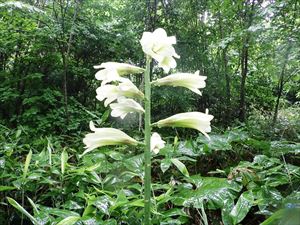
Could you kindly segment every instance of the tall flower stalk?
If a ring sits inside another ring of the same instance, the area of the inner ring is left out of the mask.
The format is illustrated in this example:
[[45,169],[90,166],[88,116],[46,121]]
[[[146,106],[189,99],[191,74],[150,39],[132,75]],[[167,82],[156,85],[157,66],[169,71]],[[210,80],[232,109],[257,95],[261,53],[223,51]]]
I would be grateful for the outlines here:
[[150,78],[151,62],[152,60],[150,56],[147,56],[146,62],[145,81],[145,116],[144,120],[145,132],[144,134],[145,138],[145,147],[144,156],[145,160],[144,164],[145,168],[144,192],[145,205],[144,210],[144,214],[145,218],[144,221],[145,225],[150,225],[151,223],[151,140],[151,87]]
[[[151,68],[151,63],[153,59],[157,62],[158,67],[162,68],[165,73],[168,73],[171,69],[175,69],[177,64],[175,58],[179,58],[173,46],[176,42],[175,36],[167,36],[165,29],[159,28],[152,32],[144,32],[140,42],[143,50],[146,55],[146,67],[145,69],[132,65],[123,63],[111,62],[103,63],[99,66],[94,67],[101,70],[96,73],[96,79],[102,81],[100,87],[96,90],[97,94],[97,99],[104,102],[104,106],[112,109],[111,116],[126,119],[127,113],[144,113],[144,190],[144,219],[143,224],[148,225],[152,224],[151,219],[151,160],[152,154],[158,154],[160,149],[164,147],[165,143],[162,139],[159,134],[155,132],[151,135],[151,82],[150,78]],[[82,155],[102,146],[115,145],[138,145],[140,142],[132,138],[122,131],[114,128],[96,128],[92,122],[90,122],[90,128],[93,133],[87,134],[83,140],[86,149]],[[209,138],[207,133],[211,131],[210,122],[214,117],[207,113],[195,112],[190,112],[177,114],[152,124],[152,126],[163,127],[182,127],[195,129],[202,133]],[[200,95],[199,89],[205,87],[205,81],[206,77],[199,75],[199,70],[193,74],[189,73],[176,73],[153,81],[152,84],[156,86],[168,85],[175,87],[184,87]],[[132,74],[138,74],[144,72],[145,90],[144,94],[128,79],[120,76]],[[144,99],[144,108],[132,98]]]

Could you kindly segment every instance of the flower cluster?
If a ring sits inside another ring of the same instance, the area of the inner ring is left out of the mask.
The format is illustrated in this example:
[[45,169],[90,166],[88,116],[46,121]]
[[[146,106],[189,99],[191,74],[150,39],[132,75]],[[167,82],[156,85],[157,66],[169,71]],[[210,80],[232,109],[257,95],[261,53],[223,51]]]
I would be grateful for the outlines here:
[[[105,108],[109,105],[112,110],[111,116],[124,119],[127,114],[135,112],[144,113],[144,110],[142,106],[132,98],[143,99],[144,95],[129,79],[122,77],[131,74],[136,74],[144,72],[144,69],[139,67],[124,63],[108,62],[94,67],[96,69],[101,69],[95,74],[96,79],[102,81],[100,87],[96,89],[97,99],[104,102]],[[98,147],[110,145],[120,145],[124,144],[133,145],[137,145],[138,142],[120,130],[112,128],[96,128],[91,120],[90,125],[90,129],[95,132],[87,134],[83,140],[86,149],[83,155]],[[112,102],[117,101],[116,104]]]
[[[145,72],[145,69],[132,65],[124,63],[111,62],[107,62],[93,67],[100,70],[95,74],[96,79],[102,81],[100,87],[96,89],[97,99],[104,102],[105,107],[110,106],[112,117],[119,117],[123,120],[128,113],[145,113],[144,109],[135,99],[143,100],[144,95],[128,78],[123,77],[130,74],[139,74]],[[142,48],[148,59],[153,59],[158,63],[158,67],[162,68],[166,74],[172,69],[175,69],[177,64],[175,58],[180,58],[173,46],[176,42],[175,36],[168,37],[166,32],[163,28],[159,28],[152,32],[144,32],[140,41]],[[90,122],[90,128],[93,132],[86,135],[83,141],[86,146],[85,154],[99,147],[109,145],[120,145],[122,144],[137,145],[138,142],[120,130],[112,128],[95,128],[93,122]],[[208,109],[206,113],[194,112],[180,113],[154,123],[158,127],[182,127],[195,129],[202,133],[209,138],[207,133],[211,131],[210,122],[214,117],[208,114]],[[206,87],[206,77],[199,75],[199,70],[194,73],[175,73],[156,80],[150,83],[155,86],[161,86],[166,85],[176,87],[183,87],[188,89],[201,96],[200,89]],[[165,141],[163,141],[158,133],[154,132],[151,137],[151,144],[150,149],[156,155],[165,145]]]
[[[179,58],[174,49],[172,45],[176,43],[176,38],[173,36],[168,38],[166,32],[162,28],[158,28],[152,33],[144,32],[143,36],[140,42],[145,53],[157,61],[159,67],[163,68],[165,72],[169,72],[170,69],[176,67],[176,60],[172,57]],[[211,131],[210,122],[213,118],[213,116],[208,114],[208,109],[206,113],[196,112],[190,112],[177,114],[165,119],[159,121],[153,124],[159,127],[163,127],[167,126],[172,127],[182,127],[195,129],[199,131],[209,138],[210,137],[206,134]],[[161,86],[166,85],[176,87],[184,87],[190,90],[199,95],[201,95],[200,88],[204,88],[206,85],[205,81],[207,77],[199,75],[199,71],[196,71],[194,74],[190,73],[175,73],[151,82],[156,86]]]

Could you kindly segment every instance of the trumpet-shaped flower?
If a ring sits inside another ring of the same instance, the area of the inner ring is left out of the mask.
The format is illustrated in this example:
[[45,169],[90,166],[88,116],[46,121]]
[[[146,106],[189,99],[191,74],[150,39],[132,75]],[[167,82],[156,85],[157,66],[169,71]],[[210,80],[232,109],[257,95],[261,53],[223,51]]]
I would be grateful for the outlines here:
[[90,123],[90,130],[95,132],[87,134],[83,140],[86,149],[81,156],[99,147],[111,145],[121,145],[125,144],[130,145],[137,145],[138,143],[137,141],[118,129],[110,128],[95,128],[94,124],[91,120]]
[[128,99],[124,98],[120,97],[122,98],[118,98],[118,103],[114,103],[110,104],[111,110],[112,108],[111,116],[116,117],[121,117],[121,119],[124,119],[127,114],[130,113],[136,112],[143,113],[145,112],[141,105],[132,99]]
[[175,50],[172,45],[176,44],[176,40],[175,36],[172,36],[168,37],[166,31],[161,28],[157,28],[153,33],[149,32],[144,32],[142,37],[140,41],[143,50],[146,54],[150,56],[158,62],[158,66],[164,69],[164,70],[167,74],[171,68],[175,68],[176,66],[176,62],[174,58],[172,57],[179,58],[181,57],[175,52]]
[[121,78],[120,81],[122,81],[118,86],[116,85],[103,85],[96,89],[97,96],[95,97],[102,102],[105,98],[106,99],[104,103],[105,107],[118,98],[124,96],[124,97],[137,98],[143,98],[144,96],[143,94],[129,79],[125,78]]
[[154,132],[151,137],[151,151],[155,153],[155,154],[159,154],[158,153],[160,150],[161,149],[165,147],[165,141],[163,141],[159,134],[155,132]]
[[105,98],[106,100],[104,102],[105,107],[111,103],[112,102],[116,100],[119,96],[120,95],[118,87],[115,85],[103,85],[96,89],[97,96],[96,97],[98,100],[103,101]]
[[200,95],[201,95],[201,92],[199,90],[200,88],[204,88],[206,85],[205,81],[207,77],[205,76],[201,76],[199,75],[199,71],[197,71],[193,74],[189,73],[180,73],[172,74],[168,76],[164,77],[153,82],[154,85],[160,86],[164,85],[175,86],[173,87],[179,86],[187,88],[196,93]]
[[96,79],[101,80],[102,80],[102,85],[104,85],[112,81],[119,81],[121,78],[121,76],[129,74],[134,74],[144,72],[144,69],[139,67],[124,63],[111,62],[108,62],[104,63],[100,64],[102,65],[94,66],[95,69],[102,69],[95,74]]
[[192,128],[197,130],[204,134],[205,136],[209,138],[208,134],[206,133],[211,131],[210,122],[213,118],[213,116],[208,114],[208,110],[207,109],[206,113],[196,112],[190,112],[177,114],[165,119],[159,121],[154,124],[158,126],[159,127],[167,127],[165,126],[174,127],[179,127]]
[[118,86],[120,94],[121,95],[126,97],[135,98],[139,98],[143,99],[144,98],[144,94],[128,79],[126,78],[122,78],[121,81]]

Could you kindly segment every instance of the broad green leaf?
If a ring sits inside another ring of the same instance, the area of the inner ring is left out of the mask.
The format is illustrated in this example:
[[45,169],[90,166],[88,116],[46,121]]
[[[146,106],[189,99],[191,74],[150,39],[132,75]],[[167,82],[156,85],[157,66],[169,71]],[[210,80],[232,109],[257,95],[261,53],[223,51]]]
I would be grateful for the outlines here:
[[299,154],[300,152],[300,143],[291,143],[284,141],[272,141],[271,144],[271,148],[269,153],[273,156],[281,156],[281,154],[289,154],[287,153],[295,154]]
[[163,173],[164,173],[168,170],[171,165],[171,163],[172,163],[170,159],[167,158],[162,160],[161,161],[160,167]]
[[188,140],[190,141],[180,142],[179,141],[178,150],[181,154],[193,157],[198,156],[199,154],[195,152],[195,150],[193,146],[193,142],[194,143],[192,140]]
[[117,198],[113,203],[111,206],[109,210],[112,211],[113,211],[117,208],[128,204],[129,201],[128,200],[123,190],[122,190],[120,191],[119,192]]
[[202,177],[197,175],[187,178],[187,180],[195,185],[197,189],[188,189],[184,186],[180,187],[178,193],[173,195],[173,199],[172,202],[177,205],[188,207],[194,207],[200,209],[203,203],[207,204],[206,206],[210,209],[222,209],[225,207],[229,207],[228,212],[229,213],[233,206],[233,202],[237,195],[240,190],[241,190],[242,186],[237,183],[233,181],[229,181],[224,178],[206,177]]
[[18,131],[17,129],[16,135],[16,139],[19,138],[22,132],[22,130],[20,128]]
[[129,206],[144,207],[144,200],[142,199],[138,199],[133,201],[132,201],[128,203]]
[[26,158],[23,171],[23,179],[25,179],[27,175],[29,166],[31,161],[32,155],[32,151],[30,150]]
[[179,170],[184,176],[189,177],[189,174],[187,169],[185,165],[180,161],[176,158],[172,158],[171,161]]
[[253,206],[254,198],[252,191],[245,191],[247,192],[243,192],[239,198],[236,204],[231,211],[230,214],[231,217],[234,225],[239,223],[244,219],[251,208]]
[[72,225],[76,223],[81,217],[77,216],[70,216],[65,218],[56,225]]
[[128,159],[124,162],[125,167],[136,174],[137,174],[141,177],[145,176],[144,175],[144,170],[143,163],[144,155],[142,154],[135,156]]
[[174,208],[167,210],[161,213],[167,217],[179,216],[183,216],[188,217],[187,213],[182,209],[176,208]]
[[68,200],[64,205],[64,206],[66,209],[75,210],[79,210],[83,208],[83,206],[77,202],[70,200]]
[[114,219],[108,219],[110,220],[105,220],[107,221],[103,222],[103,225],[117,225],[118,224],[116,220]]
[[113,203],[112,199],[108,196],[107,195],[103,195],[103,196],[98,197],[94,199],[89,200],[89,204],[92,204],[100,210],[100,212],[105,213],[103,214],[109,215],[109,209],[110,207]]
[[124,154],[121,153],[116,151],[110,151],[106,153],[108,156],[115,160],[122,160],[124,158]]
[[101,118],[101,124],[98,125],[100,125],[104,123],[109,117],[110,113],[110,110],[106,110],[103,114]]
[[10,186],[0,186],[0,192],[3,191],[7,191],[16,189],[16,187]]
[[277,211],[270,217],[262,223],[259,225],[277,225],[280,219],[283,217],[284,213],[284,209],[281,209]]
[[60,217],[64,218],[67,217],[71,216],[75,216],[79,217],[80,215],[76,212],[68,210],[55,208],[45,207],[40,206],[40,211],[46,212],[46,213]]
[[255,149],[268,152],[270,150],[271,144],[269,141],[262,140],[258,140],[251,138],[247,140],[246,143],[248,145]]
[[96,210],[93,205],[88,204],[84,210],[84,211],[82,215],[82,217],[83,217],[87,216],[91,214],[95,211],[96,211]]
[[39,225],[38,221],[27,211],[19,204],[13,199],[8,197],[7,198],[9,203],[23,214],[29,218],[34,225]]
[[221,150],[223,151],[232,150],[232,147],[228,139],[225,135],[210,135],[210,139],[208,139],[202,135],[197,138],[197,141],[204,144],[203,148],[207,148],[206,152],[209,152],[209,150],[214,150],[216,151]]

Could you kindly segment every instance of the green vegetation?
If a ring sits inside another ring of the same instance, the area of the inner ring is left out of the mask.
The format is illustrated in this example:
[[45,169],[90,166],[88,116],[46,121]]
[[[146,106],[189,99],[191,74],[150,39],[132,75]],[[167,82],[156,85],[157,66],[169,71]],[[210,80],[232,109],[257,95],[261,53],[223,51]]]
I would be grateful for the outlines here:
[[[139,42],[144,31],[152,31],[159,27],[164,28],[170,36],[175,35],[178,43],[174,47],[180,56],[173,72],[184,72],[195,73],[198,69],[201,75],[207,76],[205,88],[200,96],[183,87],[151,86],[151,123],[155,122],[179,113],[196,111],[204,112],[207,107],[213,116],[210,140],[196,130],[176,128],[151,128],[153,132],[159,132],[166,144],[158,153],[151,156],[151,224],[252,225],[298,224],[300,211],[300,4],[297,0],[262,1],[226,0],[197,1],[175,0],[163,1],[72,0],[12,1],[0,0],[0,220],[0,224],[71,225],[105,224],[109,225],[126,224],[133,225],[144,224],[144,199],[145,183],[144,146],[103,146],[81,156],[85,149],[82,140],[88,132],[88,122],[93,121],[97,127],[109,127],[120,128],[135,140],[143,141],[144,121],[136,114],[129,114],[123,119],[111,117],[111,109],[95,98],[97,89],[102,83],[94,78],[96,71],[92,66],[107,62],[123,62],[146,68],[146,60]],[[167,76],[153,60],[150,79],[154,80]],[[142,90],[145,82],[143,75],[130,76],[131,81]]]

